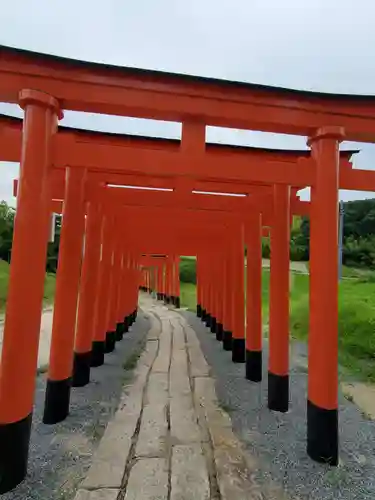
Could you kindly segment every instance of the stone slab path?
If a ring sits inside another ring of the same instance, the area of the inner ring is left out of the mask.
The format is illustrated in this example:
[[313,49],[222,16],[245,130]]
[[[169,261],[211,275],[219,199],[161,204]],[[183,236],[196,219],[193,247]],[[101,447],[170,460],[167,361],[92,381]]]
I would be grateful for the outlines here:
[[135,372],[136,377],[130,388],[125,389],[117,412],[108,425],[94,457],[90,468],[76,495],[76,500],[197,500],[286,498],[274,492],[261,490],[252,478],[251,465],[233,433],[230,418],[219,406],[215,395],[214,380],[210,375],[210,369],[203,355],[195,332],[178,312],[157,303],[146,295],[141,297],[141,307],[149,316],[151,322],[145,349],[138,362]]

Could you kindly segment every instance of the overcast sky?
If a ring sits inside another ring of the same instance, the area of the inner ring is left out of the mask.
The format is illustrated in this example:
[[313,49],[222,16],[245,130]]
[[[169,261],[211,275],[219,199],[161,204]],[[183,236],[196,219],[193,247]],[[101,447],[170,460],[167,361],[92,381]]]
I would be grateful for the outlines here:
[[[370,0],[235,0],[67,0],[56,2],[49,0],[0,0],[0,44],[73,58],[104,63],[153,69],[325,92],[375,94],[375,2]],[[180,137],[180,124],[71,112],[66,112],[63,124],[89,129],[170,137]],[[247,131],[209,128],[206,140],[235,144],[285,148],[305,148],[306,138]],[[12,179],[18,175],[18,164],[0,163],[0,199],[11,201]],[[357,168],[375,169],[375,146],[371,144],[344,143],[344,148],[353,147],[361,149],[354,162]],[[375,196],[371,193],[341,191],[341,198],[346,200]],[[22,116],[18,107],[0,103],[0,112]]]

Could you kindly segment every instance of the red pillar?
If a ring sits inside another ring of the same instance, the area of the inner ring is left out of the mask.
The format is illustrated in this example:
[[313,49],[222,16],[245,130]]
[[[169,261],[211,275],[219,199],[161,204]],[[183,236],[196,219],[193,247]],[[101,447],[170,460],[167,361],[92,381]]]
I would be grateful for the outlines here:
[[[131,281],[130,260],[130,256],[128,252],[124,252],[123,259],[123,266],[122,289],[123,298],[122,302],[123,306],[122,312],[124,316],[124,333],[127,333],[130,325],[130,299],[131,299],[130,295]],[[143,270],[141,275],[143,278]]]
[[157,271],[157,299],[160,300],[162,299],[162,292],[163,284],[162,286],[163,274],[163,263],[160,259]]
[[196,257],[196,279],[197,301],[197,306],[196,313],[198,317],[202,317],[202,287],[201,266],[201,257],[199,253]]
[[234,313],[233,320],[232,345],[232,362],[243,363],[245,362],[245,308],[244,285],[244,253],[243,228],[241,227],[238,238],[234,246],[233,253],[233,264],[234,268],[233,277],[233,308]]
[[98,283],[98,293],[96,294],[95,307],[94,334],[93,339],[91,365],[95,367],[100,366],[104,363],[104,358],[106,339],[107,315],[107,305],[110,274],[109,276],[110,261],[112,253],[112,246],[111,242],[112,234],[112,229],[111,219],[108,214],[103,214],[103,224],[101,244],[101,256],[99,264]]
[[180,256],[175,256],[174,264],[174,268],[175,288],[174,294],[175,298],[175,306],[180,309]]
[[113,277],[113,293],[114,297],[111,308],[111,326],[115,333],[115,341],[120,341],[123,337],[123,322],[120,318],[119,311],[119,305],[121,289],[122,265],[122,244],[121,239],[118,234],[115,240],[113,263],[113,268],[114,272]]
[[287,412],[289,403],[289,277],[289,264],[290,226],[290,187],[285,185],[274,185],[274,212],[271,230],[270,293],[269,343],[268,397],[268,406],[271,410]]
[[49,95],[33,90],[25,90],[20,93],[20,105],[25,111],[23,126],[21,161],[17,208],[14,227],[11,264],[0,371],[0,494],[5,493],[13,488],[23,480],[26,474],[34,395],[44,286],[50,199],[48,183],[52,136],[55,132],[59,110],[58,102]]
[[102,217],[100,209],[94,202],[87,205],[86,229],[86,234],[84,246],[84,256],[82,266],[82,271],[76,332],[74,352],[73,375],[73,386],[78,387],[86,385],[90,380],[90,370],[92,351],[92,344],[94,329],[95,298],[98,291],[98,280],[100,253],[100,249],[102,226]]
[[109,254],[107,271],[108,275],[107,295],[103,304],[106,304],[105,323],[104,322],[105,334],[105,353],[113,352],[115,348],[116,337],[114,321],[113,320],[113,306],[116,299],[116,289],[115,282],[116,282],[114,261],[115,257],[116,240],[117,238],[115,233],[116,221],[116,217],[111,217],[111,234],[108,240],[108,250]]
[[215,331],[217,341],[222,341],[223,333],[224,314],[223,307],[223,299],[224,277],[224,263],[223,256],[219,254],[217,262],[217,276],[218,280],[216,290],[216,327]]
[[218,279],[217,260],[217,256],[213,255],[211,259],[211,313],[210,328],[212,333],[216,333],[217,317],[217,297]]
[[315,185],[311,188],[310,239],[310,318],[308,348],[308,391],[307,414],[307,451],[310,457],[317,461],[337,465],[338,461],[338,185],[339,163],[339,143],[344,135],[342,129],[335,127],[326,127],[317,131],[317,135],[310,140],[312,152],[316,167]]
[[245,237],[247,252],[247,263],[246,270],[247,274],[246,313],[246,378],[251,381],[258,382],[262,380],[262,234],[261,213],[251,213],[245,227]]
[[47,424],[53,424],[64,420],[69,413],[69,408],[74,344],[78,297],[79,291],[85,221],[85,215],[84,192],[86,176],[85,170],[76,168],[66,168],[66,174],[65,191],[58,263],[50,354],[49,366],[47,380],[43,422]]
[[224,317],[223,332],[223,349],[227,351],[232,351],[232,341],[233,319],[233,309],[232,305],[233,283],[232,275],[233,269],[233,265],[231,252],[228,250],[225,257],[225,271],[224,275],[223,304]]
[[204,320],[207,327],[210,327],[211,323],[212,315],[212,275],[211,260],[207,254],[205,254],[205,265],[204,270],[205,268],[206,284],[206,315]]

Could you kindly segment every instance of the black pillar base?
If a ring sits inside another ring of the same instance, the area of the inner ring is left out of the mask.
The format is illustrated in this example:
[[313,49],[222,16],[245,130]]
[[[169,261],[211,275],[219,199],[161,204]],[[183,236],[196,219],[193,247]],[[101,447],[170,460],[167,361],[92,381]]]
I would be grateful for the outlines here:
[[207,311],[205,309],[201,309],[201,319],[204,323],[205,322],[207,314]]
[[197,304],[196,309],[196,313],[197,317],[202,317],[202,308],[200,304]]
[[177,296],[175,298],[175,307],[179,309],[180,307],[180,298],[181,297]]
[[211,313],[206,313],[205,321],[206,327],[210,328],[211,326],[211,322],[212,318],[210,314]]
[[129,316],[125,316],[124,318],[123,329],[123,334],[127,333],[129,329],[130,324],[129,320]]
[[262,379],[262,351],[252,351],[246,350],[246,379],[255,382],[260,382]]
[[66,379],[57,381],[53,380],[47,380],[43,421],[44,424],[55,424],[64,420],[69,415],[70,392],[71,390],[72,380],[70,377]]
[[232,349],[232,332],[227,330],[223,330],[223,339],[222,337],[223,345],[223,349],[227,351],[231,351]]
[[72,385],[74,387],[82,387],[86,385],[90,382],[91,353],[91,351],[84,353],[80,353],[74,352],[73,370]]
[[289,375],[279,375],[268,372],[268,408],[273,411],[286,412],[288,411],[289,403]]
[[32,412],[28,416],[21,420],[13,423],[0,424],[0,494],[7,493],[16,487],[26,477],[27,471],[28,457],[32,418]]
[[307,400],[307,453],[313,460],[322,463],[326,463],[332,466],[337,466],[339,461],[338,450],[338,409],[332,409],[330,410],[318,407],[313,403]]
[[216,336],[216,340],[221,341],[222,341],[223,335],[223,325],[221,323],[217,322],[216,325],[216,331],[215,329]]
[[116,332],[114,331],[108,331],[110,332],[106,332],[105,346],[105,350],[104,351],[106,354],[114,351],[115,347],[115,342],[116,342],[115,338],[116,336]]
[[130,316],[131,320],[131,325],[136,321],[137,315],[137,310],[134,310],[131,314]]
[[232,338],[232,361],[235,363],[244,363],[245,361],[245,339],[243,338]]
[[212,333],[216,333],[216,326],[217,322],[215,317],[211,317],[211,321],[210,328]]
[[116,341],[121,341],[123,338],[124,325],[122,322],[118,322],[116,325],[115,338]]
[[170,304],[171,302],[171,296],[169,296],[165,294],[164,296],[164,300],[165,304]]
[[92,345],[91,366],[94,367],[98,367],[103,365],[104,364],[105,342],[106,341],[93,341]]
[[176,300],[175,296],[171,295],[173,296],[170,296],[170,303],[173,305],[175,305],[175,300]]
[[161,300],[161,295],[158,291],[157,294],[157,300]]

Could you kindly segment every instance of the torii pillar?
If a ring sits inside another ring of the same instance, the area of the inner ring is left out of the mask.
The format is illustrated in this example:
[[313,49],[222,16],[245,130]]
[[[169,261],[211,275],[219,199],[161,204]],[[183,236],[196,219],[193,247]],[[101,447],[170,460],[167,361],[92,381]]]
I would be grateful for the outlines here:
[[268,405],[269,409],[282,412],[287,412],[289,404],[289,377],[288,373],[289,367],[289,279],[290,211],[290,186],[276,184],[274,188],[273,209],[273,217],[271,231],[270,289],[269,332],[269,358],[268,381]]
[[69,412],[70,392],[72,383],[73,353],[75,336],[77,307],[78,299],[85,224],[85,214],[84,193],[86,174],[85,170],[81,169],[67,168],[66,173],[66,182],[59,254],[52,331],[49,366],[47,380],[43,423],[54,424],[65,419]]
[[13,488],[23,480],[27,472],[27,466],[35,385],[45,274],[45,268],[50,210],[50,201],[48,175],[51,159],[52,136],[56,131],[57,119],[61,117],[58,102],[51,96],[35,90],[22,90],[19,97],[20,105],[25,111],[23,130],[18,201],[13,233],[12,257],[0,368],[0,494],[5,493]]
[[258,382],[262,380],[262,230],[261,215],[259,212],[251,213],[245,226],[245,239],[247,251],[247,262],[246,271],[247,275],[246,290],[247,290],[246,297],[246,378],[251,381]]
[[310,316],[308,346],[308,390],[307,413],[307,452],[312,459],[332,465],[338,465],[338,207],[339,143],[344,137],[344,129],[337,127],[325,127],[318,130],[315,136],[309,140],[316,166],[315,183],[311,190],[310,243]]

